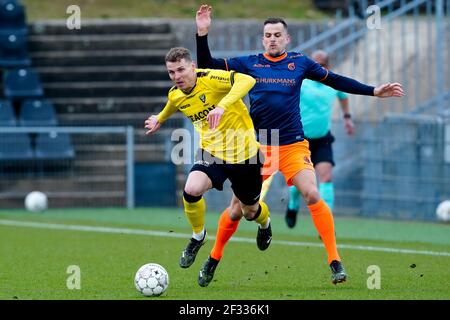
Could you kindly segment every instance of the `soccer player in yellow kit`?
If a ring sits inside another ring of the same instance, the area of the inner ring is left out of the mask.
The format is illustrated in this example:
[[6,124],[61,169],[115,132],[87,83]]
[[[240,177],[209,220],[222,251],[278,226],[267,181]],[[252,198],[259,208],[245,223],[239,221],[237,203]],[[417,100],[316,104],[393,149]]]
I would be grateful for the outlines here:
[[[191,169],[185,185],[183,199],[185,213],[194,233],[180,259],[180,266],[185,269],[191,266],[200,248],[206,241],[205,216],[206,207],[203,195],[207,190],[214,188],[221,190],[226,179],[230,180],[232,189],[241,206],[243,216],[248,220],[254,220],[263,228],[267,228],[269,221],[269,209],[265,203],[259,201],[262,182],[261,169],[263,165],[252,120],[242,99],[254,85],[256,81],[250,76],[230,71],[206,69],[196,69],[188,49],[180,47],[171,49],[166,56],[166,65],[169,75],[175,86],[170,89],[166,106],[159,114],[150,116],[145,122],[146,135],[158,131],[162,123],[178,110],[184,113],[192,122],[196,131],[200,134],[200,147],[197,151],[195,162]],[[207,286],[212,279],[216,267],[222,255],[222,250],[213,249],[200,271],[198,279],[199,286]],[[218,224],[229,224],[229,215],[222,215]],[[230,237],[236,230],[229,230]]]

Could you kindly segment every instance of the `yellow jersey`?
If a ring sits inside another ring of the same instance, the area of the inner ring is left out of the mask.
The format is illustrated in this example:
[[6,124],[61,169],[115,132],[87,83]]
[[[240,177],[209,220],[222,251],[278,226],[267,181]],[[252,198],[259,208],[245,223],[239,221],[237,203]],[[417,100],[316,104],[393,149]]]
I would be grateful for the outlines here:
[[[200,147],[215,157],[223,160],[227,163],[238,163],[246,160],[256,155],[259,149],[252,120],[242,99],[255,84],[255,79],[250,76],[232,71],[227,71],[211,69],[196,69],[197,78],[196,84],[188,94],[173,86],[169,91],[167,104],[157,117],[161,124],[179,109],[192,122],[195,129],[200,135]],[[218,106],[225,110],[218,125],[214,130],[210,130],[207,118],[208,113]]]

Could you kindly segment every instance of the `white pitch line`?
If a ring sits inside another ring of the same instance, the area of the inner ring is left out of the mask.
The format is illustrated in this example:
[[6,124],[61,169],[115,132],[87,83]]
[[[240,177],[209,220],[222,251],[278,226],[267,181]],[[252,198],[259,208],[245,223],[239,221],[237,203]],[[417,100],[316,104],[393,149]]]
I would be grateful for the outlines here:
[[[119,228],[96,226],[70,225],[23,221],[11,220],[0,220],[0,225],[9,226],[61,230],[92,232],[109,233],[124,234],[141,235],[162,237],[181,238],[185,239],[190,237],[190,234],[186,234],[170,232],[165,232],[139,229]],[[443,252],[420,250],[382,247],[343,244],[339,244],[338,247],[348,249],[366,251],[375,251],[393,253],[416,254],[438,256],[450,256],[450,252]],[[276,244],[292,246],[315,247],[323,248],[323,245],[319,243],[290,241],[278,240],[273,240],[271,244]],[[240,242],[255,243],[255,238],[232,237],[231,241]],[[208,236],[212,239],[216,238],[213,236]]]

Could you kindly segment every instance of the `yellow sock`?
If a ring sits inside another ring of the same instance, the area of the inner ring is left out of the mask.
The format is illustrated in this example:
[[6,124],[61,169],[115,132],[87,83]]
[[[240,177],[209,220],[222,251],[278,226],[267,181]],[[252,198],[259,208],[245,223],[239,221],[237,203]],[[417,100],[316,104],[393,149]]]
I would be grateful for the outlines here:
[[185,213],[188,220],[192,227],[193,232],[197,234],[203,231],[205,223],[205,219],[206,205],[203,196],[199,201],[191,203],[186,201],[183,196],[184,209]]
[[268,224],[269,220],[270,213],[267,204],[264,203],[266,202],[260,201],[261,211],[260,215],[254,221],[264,227],[265,226]]

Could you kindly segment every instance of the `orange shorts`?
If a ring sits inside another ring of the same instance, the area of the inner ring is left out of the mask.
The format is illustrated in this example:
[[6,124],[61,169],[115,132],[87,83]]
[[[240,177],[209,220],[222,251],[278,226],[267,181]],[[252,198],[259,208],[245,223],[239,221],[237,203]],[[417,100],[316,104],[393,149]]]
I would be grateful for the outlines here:
[[305,169],[314,170],[314,168],[311,159],[311,153],[309,149],[309,143],[306,139],[302,141],[287,145],[277,146],[271,146],[261,145],[261,150],[264,154],[265,159],[264,166],[262,170],[263,180],[265,180],[275,173],[276,171],[280,171],[283,175],[288,186],[293,186],[292,178],[299,172]]

